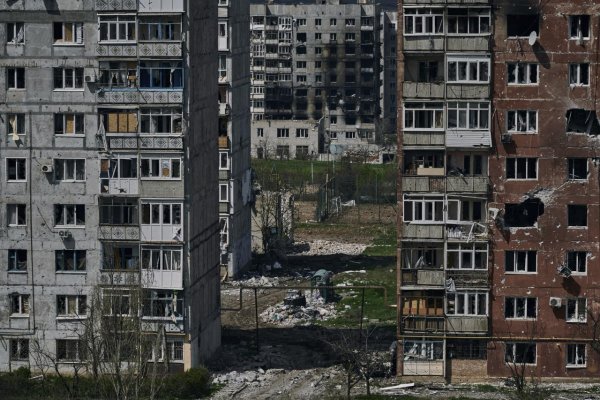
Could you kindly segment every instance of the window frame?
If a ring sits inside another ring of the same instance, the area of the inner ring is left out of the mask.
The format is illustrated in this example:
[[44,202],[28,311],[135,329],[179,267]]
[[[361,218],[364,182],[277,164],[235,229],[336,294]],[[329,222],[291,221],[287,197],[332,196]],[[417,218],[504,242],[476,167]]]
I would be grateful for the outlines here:
[[[505,351],[504,362],[509,363],[529,365],[537,365],[537,346],[535,342],[531,343],[532,342],[505,342]],[[516,356],[517,354],[517,345],[525,345],[529,347],[525,350],[529,350],[529,348],[533,348],[534,362],[532,363],[525,360],[518,360]],[[510,354],[511,360],[508,359],[509,351],[509,345],[511,349]]]
[[588,258],[590,258],[590,252],[586,251],[576,250],[572,250],[566,252],[565,259],[565,264],[570,270],[572,275],[581,276],[587,275],[588,267]]
[[[460,102],[448,102],[447,105],[447,116],[446,114],[447,129],[458,130],[490,130],[490,106],[489,102],[468,102],[462,101]],[[450,126],[451,118],[452,113],[455,115],[455,122],[456,126]],[[466,125],[464,127],[460,126],[461,116],[464,112],[464,121]],[[472,124],[471,117],[475,116],[476,120],[476,124]]]
[[[54,158],[54,177],[55,181],[60,182],[86,182],[86,159],[64,158]],[[58,176],[62,168],[62,177]],[[67,177],[71,171],[72,173],[72,177]],[[60,163],[63,166],[59,167]],[[82,169],[79,168],[82,166]]]
[[[161,202],[148,200],[148,201],[141,201],[142,217],[141,215],[140,225],[151,226],[183,226],[184,210],[183,202]],[[158,207],[158,222],[155,222],[153,212],[155,207]],[[168,222],[165,222],[165,211],[168,211]],[[177,209],[179,210],[179,214],[177,214]],[[174,221],[179,220],[179,223]]]
[[[566,369],[583,368],[587,368],[587,345],[584,343],[567,343],[567,349],[565,357],[566,365]],[[581,347],[583,345],[583,356],[580,355]],[[569,362],[572,359],[574,359],[574,363]],[[575,353],[572,352],[575,351]],[[583,362],[577,362],[582,361]]]
[[[67,249],[54,250],[54,255],[55,273],[86,273],[87,267],[87,250]],[[73,268],[66,268],[70,266]]]
[[[6,182],[27,182],[28,178],[28,173],[27,166],[28,168],[27,158],[21,157],[6,157]],[[10,169],[14,168],[14,178],[10,178]],[[14,162],[15,163],[14,167],[9,166],[9,163]],[[22,174],[18,171],[21,170]]]
[[[591,19],[590,15],[584,14],[580,14],[576,15],[568,15],[568,34],[569,40],[590,40],[591,32]],[[586,34],[582,32],[580,35],[581,27],[581,17],[587,17],[587,23],[588,29]],[[573,31],[573,23],[576,18],[577,20],[577,35],[575,36],[572,35]]]
[[[414,103],[405,103],[403,109],[403,128],[407,131],[444,131],[446,124],[444,112],[444,107],[443,103]],[[432,127],[417,127],[418,113],[423,113],[431,113],[431,115],[426,118],[432,122]],[[412,121],[411,126],[408,126],[408,121]]]
[[[587,298],[583,297],[575,297],[566,299],[565,314],[565,323],[579,323],[583,324],[587,323],[587,308],[588,310],[587,302]],[[573,315],[569,317],[571,305],[574,305]],[[580,302],[583,303],[584,311],[580,310],[581,306]]]
[[10,273],[28,273],[28,251],[25,249],[8,249],[7,254],[7,271]]
[[[572,87],[589,87],[590,85],[591,67],[590,63],[569,63],[569,85]],[[582,76],[582,67],[585,66],[587,70],[586,76]]]
[[[504,271],[507,274],[516,274],[514,275],[522,274],[524,275],[537,274],[537,255],[538,255],[536,250],[505,250],[504,255],[505,256]],[[529,261],[533,258],[533,264],[534,270],[529,270],[531,262]],[[512,264],[512,270],[508,270],[509,264]],[[520,261],[520,256],[524,258]],[[508,261],[512,259],[512,261]]]
[[[54,228],[66,228],[70,229],[77,228],[85,228],[86,212],[84,204],[64,204],[54,204]],[[68,223],[69,214],[71,214],[73,219],[73,223]],[[62,214],[62,221],[58,221],[59,212]],[[83,212],[83,217],[80,216]],[[84,222],[82,224],[78,222]]]
[[10,317],[29,317],[31,309],[30,306],[30,295],[22,293],[14,293],[10,295]]
[[[155,271],[182,271],[183,267],[183,247],[179,246],[143,245],[140,250],[140,266],[142,270]],[[149,260],[149,263],[144,261]]]
[[[54,135],[62,137],[73,137],[71,136],[80,137],[85,136],[85,132],[84,113],[54,113]],[[68,119],[72,116],[73,121],[72,122],[73,128],[73,132],[66,132],[69,123]],[[60,127],[62,129],[57,129]]]
[[[442,9],[430,8],[405,8],[404,13],[404,36],[440,36],[445,34],[445,28],[444,13]],[[421,26],[421,30],[417,31],[417,26]]]
[[[83,39],[84,26],[83,22],[72,22],[55,21],[53,24],[53,46],[84,46],[84,37]],[[67,25],[71,25],[71,30],[72,40],[68,41],[64,39],[66,30],[65,29]],[[57,33],[56,29],[60,26],[61,32],[61,39],[57,39]]]
[[[487,271],[489,267],[488,263],[489,247],[485,244],[474,242],[469,243],[448,243],[445,256],[446,268],[449,271]],[[456,253],[458,264],[455,266],[450,267],[449,255]],[[484,262],[484,268],[477,267],[477,262],[478,254],[482,255],[480,260]],[[466,266],[469,257],[470,258],[470,267]],[[485,246],[485,251],[477,247],[479,246]],[[470,255],[467,257],[464,255]]]
[[[56,354],[57,362],[62,363],[78,363],[86,360],[86,346],[81,340],[77,339],[55,339],[56,350]],[[75,357],[69,357],[69,355],[75,355]]]
[[[519,62],[507,62],[507,79],[506,81],[508,86],[535,86],[539,85],[540,78],[539,76],[540,72],[539,63]],[[520,65],[524,66],[525,82],[519,82],[521,74],[519,68]],[[534,65],[536,69],[535,74],[535,82],[531,82],[531,69]],[[511,69],[515,70],[514,71],[514,82],[511,78]]]
[[[470,56],[464,55],[448,55],[446,62],[446,82],[450,84],[486,84],[490,82],[490,68],[491,60],[489,57],[485,57],[474,55]],[[465,78],[460,78],[460,66],[461,62],[465,64],[464,68],[465,72]],[[475,79],[471,75],[473,71],[472,64],[475,64],[477,77]],[[455,70],[453,76],[451,76],[451,69],[453,64],[457,64],[454,67]],[[481,76],[485,73],[486,78],[481,80]],[[485,70],[483,66],[487,68]]]
[[[98,15],[98,44],[121,43],[135,43],[137,39],[137,23],[135,14],[110,14],[106,15]],[[112,39],[111,25],[115,26],[114,31],[115,37]],[[131,26],[133,26],[133,37],[130,37],[129,31]],[[120,39],[121,32],[124,28],[125,39]],[[104,38],[103,30],[105,28],[106,38]]]
[[[5,116],[7,116],[7,135],[10,137],[16,134],[18,136],[22,136],[26,135],[26,119],[24,113],[9,113]],[[14,121],[14,128],[12,122],[10,121]]]
[[[424,196],[404,196],[403,203],[403,211],[404,221],[407,221],[413,224],[443,224],[445,220],[445,215],[444,208],[446,203],[443,197],[438,196],[434,197]],[[409,219],[407,219],[408,213],[412,214]],[[425,217],[429,215],[433,217],[430,219]],[[410,202],[410,207],[408,206]]]
[[[81,319],[87,316],[87,295],[56,295],[56,319]],[[74,309],[72,313],[70,307],[72,301],[74,301]]]
[[[182,174],[183,162],[182,157],[161,157],[141,156],[139,164],[140,166],[140,173],[139,175],[141,180],[170,180],[181,181],[183,178]],[[154,167],[152,164],[158,161],[158,175],[154,175]],[[174,161],[179,164],[178,174],[174,177],[173,172],[177,170],[174,167]],[[169,174],[165,177],[163,170],[166,164],[164,163],[168,163]]]
[[[518,320],[533,321],[537,320],[539,313],[538,306],[539,308],[539,302],[537,297],[509,296],[504,296],[504,320]],[[512,309],[512,315],[508,316],[509,307],[509,303],[512,303],[511,307]],[[522,314],[521,316],[519,311],[521,307],[519,307],[519,302],[522,302]],[[532,309],[534,312],[534,316],[530,315],[529,312]],[[533,308],[528,304],[533,301]]]
[[[6,45],[25,45],[25,26],[24,22],[6,22]],[[22,32],[22,36],[23,37],[19,38],[19,34],[20,30]],[[9,36],[12,36],[13,40],[9,40]],[[8,33],[12,30],[11,34]]]
[[[53,67],[53,91],[84,91],[84,67]],[[67,86],[68,79],[70,79],[72,83],[72,86]],[[58,74],[60,71],[60,77]]]
[[[589,176],[589,162],[587,158],[567,158],[567,179],[570,181],[587,181]],[[574,176],[579,176],[575,172],[576,168],[575,167],[575,161],[585,160],[585,178],[578,178]]]
[[[7,90],[26,90],[26,73],[24,67],[6,67],[6,86]],[[19,85],[20,82],[22,82],[22,86]]]
[[[589,209],[587,205],[588,204],[567,204],[567,227],[570,228],[577,228],[581,229],[582,228],[587,229],[589,223],[588,212],[589,214]],[[570,207],[585,207],[586,215],[586,221],[585,225],[571,225],[571,222],[569,216],[569,211]]]
[[[505,162],[506,180],[517,181],[538,180],[539,174],[539,159],[535,157],[507,157]],[[518,177],[519,175],[518,170],[520,165],[518,160],[525,160],[525,177],[523,178]],[[535,177],[529,177],[530,167],[531,160],[535,160]],[[509,163],[514,163],[514,176],[512,177],[509,176]]]
[[[488,292],[472,290],[473,291],[461,291],[463,290],[452,293],[448,293],[446,296],[445,307],[445,314],[448,316],[461,316],[480,317],[489,315],[489,294]],[[485,297],[485,309],[483,314],[480,309],[481,296]],[[454,297],[454,303],[453,307],[454,311],[450,311],[450,298]],[[473,312],[470,312],[471,307],[473,307]],[[459,312],[459,308],[464,311]],[[462,300],[458,300],[461,298],[462,296]],[[462,304],[458,304],[462,302]]]
[[[537,110],[507,110],[506,115],[506,131],[512,134],[537,134],[538,130],[539,114]],[[535,118],[534,125],[534,130],[530,130],[532,118],[532,114]],[[525,127],[525,130],[517,129],[521,126]],[[521,122],[523,115],[524,112],[524,122]]]
[[[27,212],[27,204],[19,203],[7,203],[6,207],[7,213],[7,227],[27,227],[28,223]],[[16,223],[12,223],[10,219],[11,215],[11,208],[14,208],[13,215],[16,216]],[[24,221],[24,223],[19,223],[19,221]]]
[[[447,20],[447,36],[487,36],[491,35],[491,14],[489,9],[479,9],[476,11],[469,9],[453,8],[449,10],[456,10],[457,14],[452,14],[448,11]],[[459,32],[459,21],[462,19],[466,19],[466,28],[467,32]],[[478,32],[471,32],[471,21],[476,18],[477,20],[477,28]],[[487,19],[488,23],[487,22],[488,32],[482,32],[482,20]],[[453,33],[451,29],[453,19],[455,20],[454,24],[456,28]],[[460,12],[465,12],[465,14],[458,14]]]
[[[146,136],[159,136],[163,135],[174,136],[179,136],[183,134],[183,110],[179,107],[159,107],[157,108],[140,108],[138,121],[139,127],[139,134]],[[161,127],[158,125],[168,125],[169,132],[159,132],[163,129],[155,129]],[[158,119],[164,118],[166,120],[161,123],[153,122],[155,118]],[[154,124],[154,130],[152,128]]]

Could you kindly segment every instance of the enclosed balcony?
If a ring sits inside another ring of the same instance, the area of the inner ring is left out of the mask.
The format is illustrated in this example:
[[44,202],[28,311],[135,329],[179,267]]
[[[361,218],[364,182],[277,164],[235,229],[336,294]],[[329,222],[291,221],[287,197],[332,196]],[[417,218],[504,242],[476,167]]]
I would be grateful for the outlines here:
[[99,200],[99,213],[100,215],[99,238],[106,240],[140,240],[140,231],[138,217],[138,210],[137,199],[125,197],[101,197]]
[[183,240],[184,236],[182,220],[182,211],[183,203],[153,202],[148,201],[142,203],[141,237],[142,241],[175,242],[179,242]]
[[156,289],[183,289],[183,283],[182,262],[183,258],[183,248],[176,246],[143,246],[141,252],[142,256],[141,260],[142,280],[142,287]]
[[139,182],[137,172],[137,155],[132,155],[119,154],[110,159],[101,159],[100,170],[100,190],[101,194],[118,195],[128,194],[129,195],[137,195],[139,192]]

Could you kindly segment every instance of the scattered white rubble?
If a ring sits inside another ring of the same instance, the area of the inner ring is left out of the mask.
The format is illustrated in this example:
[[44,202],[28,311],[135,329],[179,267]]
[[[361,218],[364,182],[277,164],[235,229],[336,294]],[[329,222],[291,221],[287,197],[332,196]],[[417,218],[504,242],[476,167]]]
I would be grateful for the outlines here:
[[334,303],[325,303],[318,290],[313,290],[311,295],[311,290],[305,290],[304,293],[306,297],[306,306],[296,306],[286,305],[282,302],[276,304],[268,307],[265,311],[260,314],[262,321],[275,324],[282,326],[309,325],[313,320],[326,320],[335,317],[337,314]]
[[[333,255],[337,254],[354,255],[359,255],[363,253],[367,246],[365,244],[351,243],[346,243],[324,240],[316,240],[312,241],[296,241],[293,247],[288,250],[288,254],[293,255],[311,256],[312,255]],[[308,245],[308,250],[305,249]]]

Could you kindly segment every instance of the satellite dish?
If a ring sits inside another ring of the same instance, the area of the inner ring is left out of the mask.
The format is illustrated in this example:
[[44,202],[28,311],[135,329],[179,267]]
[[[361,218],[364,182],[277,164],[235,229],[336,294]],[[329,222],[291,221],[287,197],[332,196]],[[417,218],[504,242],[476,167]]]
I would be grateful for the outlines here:
[[532,46],[536,43],[537,39],[537,35],[536,31],[532,31],[529,36],[528,41],[529,45]]

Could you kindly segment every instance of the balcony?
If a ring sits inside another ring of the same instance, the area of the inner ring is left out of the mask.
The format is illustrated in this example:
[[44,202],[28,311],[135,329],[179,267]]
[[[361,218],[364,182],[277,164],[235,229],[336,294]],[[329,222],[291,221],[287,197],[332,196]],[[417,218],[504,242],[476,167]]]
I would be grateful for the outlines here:
[[231,108],[228,103],[219,103],[219,116],[227,116],[230,114]]
[[402,192],[444,192],[445,186],[445,177],[421,176],[404,176],[402,179]]
[[449,269],[445,272],[448,279],[452,279],[457,287],[489,287],[489,275],[487,269]]
[[433,239],[444,240],[444,227],[441,222],[436,225],[412,224],[404,224],[402,230],[402,240],[414,240]]
[[137,11],[138,7],[138,0],[95,0],[95,5],[96,11]]
[[182,46],[181,42],[175,41],[167,41],[165,42],[140,42],[138,45],[138,53],[140,57],[182,57]]
[[183,240],[183,229],[182,225],[158,224],[142,224],[141,227],[141,240],[146,241],[169,242],[179,242]]
[[444,360],[434,360],[412,361],[406,361],[406,360],[402,362],[403,369],[402,374],[405,376],[443,376],[444,372]]
[[440,288],[444,287],[444,271],[441,269],[403,269],[401,272],[401,280],[402,286],[426,286]]
[[226,136],[219,136],[218,139],[218,148],[221,149],[229,149],[229,138]]
[[475,148],[487,148],[491,147],[491,136],[490,131],[481,131],[459,130],[448,130],[446,133],[446,146],[450,148],[466,148],[470,149]]
[[433,83],[427,82],[409,82],[405,81],[403,84],[403,97],[406,98],[424,99],[437,98],[444,98],[444,82],[437,82]]
[[448,333],[479,333],[483,334],[488,332],[488,316],[447,316],[447,329]]
[[145,269],[142,264],[142,277],[143,287],[153,289],[183,289],[183,275],[182,270],[163,270]]
[[406,332],[410,331],[415,332],[442,333],[444,332],[445,318],[442,316],[421,316],[409,315],[402,317],[401,326],[402,331]]
[[96,48],[96,55],[100,57],[136,57],[138,53],[138,47],[136,41],[128,43],[117,43],[99,42]]
[[446,230],[447,238],[450,240],[464,241],[468,241],[479,240],[480,241],[489,239],[489,234],[487,226],[481,223],[477,222],[465,222],[463,223],[457,224],[448,223]]
[[139,12],[141,13],[148,12],[152,13],[157,12],[175,12],[184,13],[184,0],[139,0]]
[[489,51],[490,47],[490,42],[491,36],[447,36],[447,51]]
[[446,91],[448,99],[489,99],[490,95],[490,84],[470,84],[448,83],[446,86]]
[[96,101],[103,104],[135,104],[139,103],[152,104],[181,104],[183,100],[183,89],[138,89],[116,90],[104,90],[100,89],[96,94]]
[[423,52],[440,51],[444,51],[445,40],[444,36],[410,36],[404,35],[404,51],[414,51]]
[[456,176],[450,176],[446,178],[446,191],[449,192],[474,193],[487,193],[489,190],[489,182],[488,177],[480,177],[466,176],[462,177]]
[[404,146],[445,146],[445,136],[444,132],[434,131],[436,132],[408,132],[404,131],[402,135],[403,143]]
[[98,239],[103,240],[129,240],[140,241],[140,230],[139,226],[135,225],[101,225],[98,229]]
[[[129,150],[150,149],[183,150],[183,137],[172,135],[151,135],[135,136],[130,135],[126,136],[106,136],[106,143],[108,150]],[[104,148],[104,142],[102,138],[98,138],[98,148]]]

